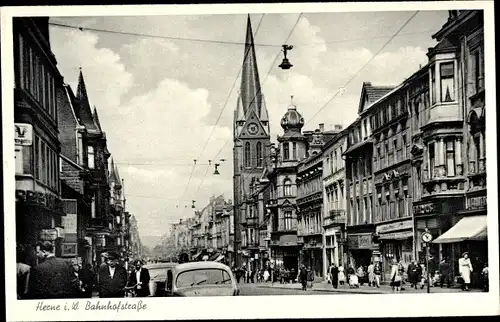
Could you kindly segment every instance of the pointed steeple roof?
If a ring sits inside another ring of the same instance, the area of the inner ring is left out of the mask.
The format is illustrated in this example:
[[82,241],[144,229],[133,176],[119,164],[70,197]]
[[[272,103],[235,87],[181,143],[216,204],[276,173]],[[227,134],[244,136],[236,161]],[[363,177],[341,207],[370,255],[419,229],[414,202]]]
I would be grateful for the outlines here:
[[121,180],[119,176],[118,170],[114,162],[113,158],[111,158],[109,170],[109,181],[115,183],[115,187],[121,187]]
[[259,116],[261,112],[261,89],[254,44],[254,40],[250,16],[248,14],[247,23],[247,30],[246,35],[244,57],[242,69],[240,92],[241,102],[242,102],[245,115],[247,115],[250,110],[255,109]]
[[80,66],[79,73],[78,82],[76,94],[76,98],[79,100],[87,100],[88,102],[88,97],[85,83],[82,71],[82,69]]
[[96,107],[94,105],[93,115],[93,119],[95,124],[98,129],[98,130],[102,132],[102,129],[100,123],[99,118]]

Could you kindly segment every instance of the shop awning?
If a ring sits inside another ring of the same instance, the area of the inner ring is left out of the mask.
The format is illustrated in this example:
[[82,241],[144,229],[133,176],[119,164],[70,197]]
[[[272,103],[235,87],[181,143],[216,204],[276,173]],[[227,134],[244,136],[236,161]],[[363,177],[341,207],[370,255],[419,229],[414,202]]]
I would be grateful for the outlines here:
[[477,216],[465,217],[463,218],[446,232],[433,241],[431,243],[452,243],[459,242],[467,240],[485,240],[487,237],[487,224],[486,215]]
[[224,259],[225,256],[223,255],[219,255],[215,261],[215,262],[219,262],[223,259]]

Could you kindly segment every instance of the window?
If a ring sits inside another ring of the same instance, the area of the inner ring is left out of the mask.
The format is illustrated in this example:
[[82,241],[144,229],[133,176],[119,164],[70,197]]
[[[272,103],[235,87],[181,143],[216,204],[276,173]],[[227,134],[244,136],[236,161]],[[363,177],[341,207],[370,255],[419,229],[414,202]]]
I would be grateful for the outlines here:
[[247,168],[251,167],[251,160],[250,143],[248,142],[245,143],[244,152],[244,163]]
[[453,139],[446,141],[446,170],[447,176],[455,176],[455,153],[454,148],[455,144]]
[[297,143],[295,142],[292,143],[293,151],[293,157],[292,155],[293,160],[297,160]]
[[360,222],[361,207],[360,206],[360,201],[359,197],[356,201],[356,224],[359,224]]
[[284,196],[292,196],[292,184],[290,179],[285,179],[284,184]]
[[384,166],[388,166],[390,162],[391,157],[390,154],[391,152],[389,148],[389,143],[387,139],[384,143],[384,151],[387,156],[387,158],[386,158]]
[[436,102],[436,79],[435,70],[436,66],[432,66],[430,72],[431,70],[431,100],[432,104],[435,104]]
[[261,142],[257,142],[256,147],[257,166],[258,167],[262,167],[263,162],[262,151],[262,144]]
[[475,94],[484,88],[484,67],[483,65],[484,59],[481,48],[477,48],[471,55],[471,59],[472,61],[471,63],[472,73],[471,73],[474,78],[474,86]]
[[368,201],[368,220],[370,223],[373,222],[372,210],[373,204],[373,197],[371,196],[369,196]]
[[367,124],[368,120],[366,119],[364,119],[363,122],[363,132],[364,130],[363,134],[364,133],[363,137],[365,140],[368,136],[369,135],[368,130]]
[[369,215],[368,212],[368,199],[366,198],[364,198],[363,207],[364,205],[363,214],[363,223],[366,223],[368,220]]
[[288,142],[284,142],[283,145],[283,160],[285,161],[290,159],[289,147],[289,143]]
[[396,102],[392,102],[390,106],[391,112],[391,116],[389,117],[394,118],[397,116],[397,107],[395,103]]
[[403,134],[402,137],[402,146],[403,150],[402,155],[403,153],[403,159],[406,159],[408,155],[408,153],[407,138],[406,134]]
[[231,284],[232,280],[230,276],[226,271],[219,269],[199,269],[195,270],[191,270],[180,273],[177,277],[175,282],[177,288],[188,287],[196,285],[214,285]]
[[[473,154],[473,159],[475,159],[475,165],[477,165],[478,164],[481,157],[481,144],[480,135],[482,134],[476,134],[473,138],[474,149]],[[473,171],[471,172],[475,172],[477,171]],[[472,169],[475,170],[477,169]]]
[[96,206],[95,197],[96,196],[92,197],[91,204],[91,218],[96,218]]
[[15,173],[18,174],[23,174],[23,147],[21,146],[16,146],[15,149]]
[[87,154],[88,160],[88,166],[90,169],[94,169],[95,167],[95,156],[94,147],[92,146],[88,146],[88,151],[87,149],[88,156]]
[[284,212],[284,230],[288,231],[293,229],[293,220],[292,211],[290,210],[288,210]]
[[434,143],[430,143],[428,147],[429,161],[429,178],[433,178],[434,177],[435,159]]
[[393,145],[394,157],[394,161],[395,163],[399,161],[398,158],[398,152],[397,152],[398,150],[397,137],[393,139]]
[[448,63],[442,63],[440,66],[441,88],[441,102],[451,102],[455,101],[454,75],[454,62]]

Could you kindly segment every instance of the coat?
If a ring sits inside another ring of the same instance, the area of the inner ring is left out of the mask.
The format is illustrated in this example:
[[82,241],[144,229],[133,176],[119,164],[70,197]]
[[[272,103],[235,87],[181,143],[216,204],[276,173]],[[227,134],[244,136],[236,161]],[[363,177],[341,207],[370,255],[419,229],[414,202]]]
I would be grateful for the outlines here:
[[72,264],[66,260],[53,256],[48,258],[38,265],[31,269],[29,282],[28,297],[32,299],[63,299],[78,298],[79,294],[77,286],[73,281],[75,277]]
[[114,275],[112,278],[110,275],[109,268],[106,264],[105,266],[100,266],[98,275],[99,279],[99,298],[117,298],[125,296],[125,287],[127,283],[127,272],[122,266],[116,265]]
[[331,277],[332,283],[334,285],[338,283],[339,277],[338,279],[339,274],[339,270],[337,266],[332,266],[330,270]]
[[136,271],[133,271],[130,275],[128,286],[133,286],[141,282],[142,284],[140,289],[136,287],[136,291],[138,296],[146,296],[150,295],[149,289],[149,285],[150,279],[149,270],[146,268],[142,267],[141,270],[140,275],[140,279],[141,280],[137,281]]

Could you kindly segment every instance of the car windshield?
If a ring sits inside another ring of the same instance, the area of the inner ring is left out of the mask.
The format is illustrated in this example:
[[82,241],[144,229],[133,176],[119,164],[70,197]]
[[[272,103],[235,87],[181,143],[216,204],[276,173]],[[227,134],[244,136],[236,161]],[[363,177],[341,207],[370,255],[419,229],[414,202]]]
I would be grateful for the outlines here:
[[224,270],[215,268],[207,268],[203,269],[199,269],[182,272],[177,276],[176,283],[177,288],[189,287],[197,285],[212,285],[231,284],[231,278],[229,274]]

